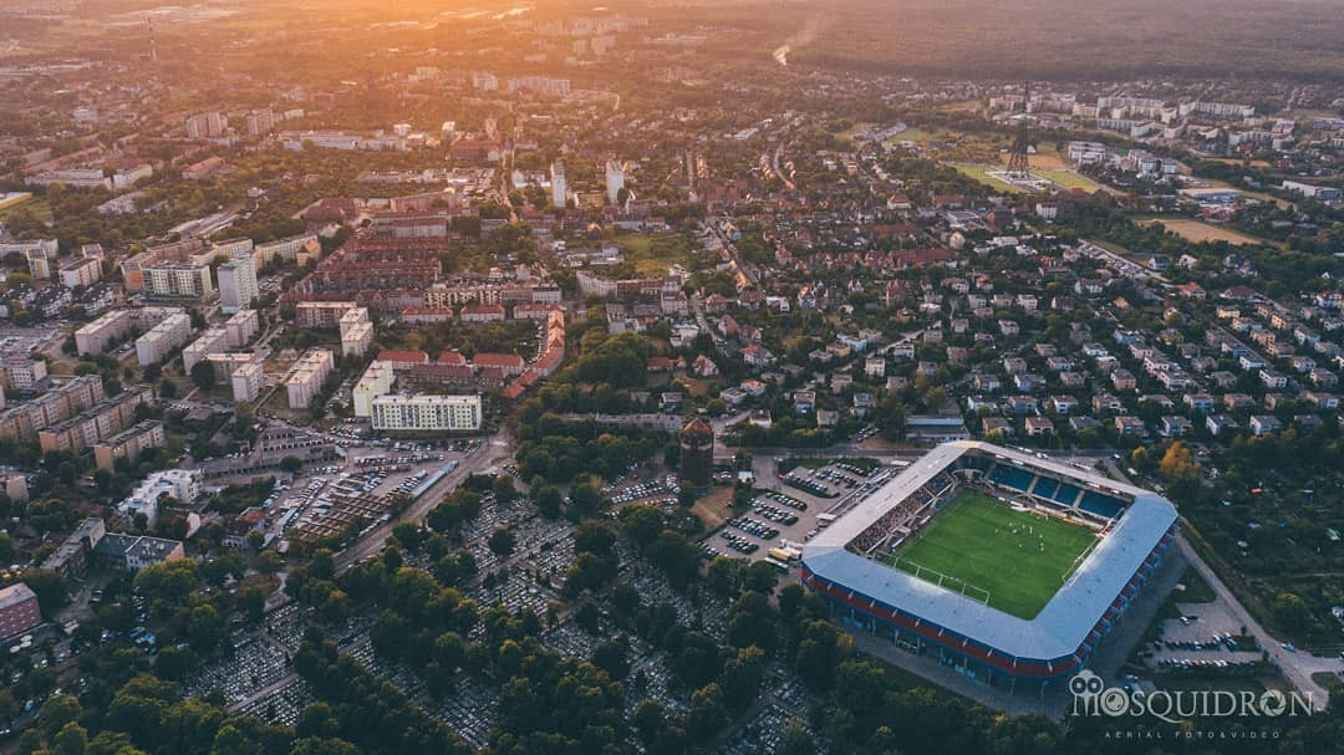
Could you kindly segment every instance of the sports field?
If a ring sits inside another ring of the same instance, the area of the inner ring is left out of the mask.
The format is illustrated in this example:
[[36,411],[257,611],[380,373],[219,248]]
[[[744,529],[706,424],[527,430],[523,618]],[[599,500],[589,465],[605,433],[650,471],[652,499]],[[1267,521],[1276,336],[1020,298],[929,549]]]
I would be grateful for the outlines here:
[[1016,510],[975,491],[962,491],[949,506],[936,515],[922,535],[893,554],[890,564],[934,583],[944,574],[942,586],[977,600],[986,600],[991,607],[1023,619],[1035,618],[1073,570],[1077,558],[1095,541],[1095,534],[1086,528]]

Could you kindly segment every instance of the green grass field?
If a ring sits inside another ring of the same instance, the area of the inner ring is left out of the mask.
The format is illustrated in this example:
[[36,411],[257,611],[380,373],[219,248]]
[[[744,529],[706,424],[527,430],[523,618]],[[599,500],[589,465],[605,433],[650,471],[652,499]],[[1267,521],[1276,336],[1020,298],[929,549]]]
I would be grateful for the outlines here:
[[937,584],[938,575],[927,573],[930,569],[945,575],[944,588],[963,592],[969,597],[983,601],[987,590],[990,607],[1024,619],[1035,618],[1073,570],[1075,559],[1091,545],[1096,536],[1086,528],[1013,509],[978,492],[963,491],[951,505],[938,514],[919,538],[896,551],[889,564]]

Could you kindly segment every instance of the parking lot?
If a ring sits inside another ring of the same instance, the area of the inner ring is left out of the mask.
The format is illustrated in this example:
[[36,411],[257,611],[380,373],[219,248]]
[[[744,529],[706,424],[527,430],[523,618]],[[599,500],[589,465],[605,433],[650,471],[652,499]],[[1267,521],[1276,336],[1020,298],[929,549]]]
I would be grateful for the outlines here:
[[823,464],[799,465],[781,475],[778,471],[779,458],[759,457],[754,460],[755,492],[750,509],[737,513],[726,521],[723,528],[701,540],[701,549],[710,557],[719,555],[780,561],[787,552],[797,552],[832,521],[881,487],[903,467],[892,464],[876,466],[867,471],[853,463],[839,459]]
[[1171,670],[1230,670],[1254,667],[1262,661],[1262,652],[1253,639],[1242,635],[1243,628],[1219,600],[1205,603],[1176,603],[1180,615],[1163,621],[1160,626],[1160,637],[1149,644],[1148,664],[1156,669]]

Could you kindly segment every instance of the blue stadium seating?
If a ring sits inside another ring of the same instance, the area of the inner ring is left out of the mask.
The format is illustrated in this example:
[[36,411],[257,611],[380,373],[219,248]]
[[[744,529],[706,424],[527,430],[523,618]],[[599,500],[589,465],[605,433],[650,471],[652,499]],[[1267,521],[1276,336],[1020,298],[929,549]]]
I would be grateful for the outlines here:
[[1054,500],[1071,507],[1079,491],[1079,488],[1070,484],[1061,482],[1058,489],[1052,497]]
[[1029,471],[1006,465],[997,465],[991,470],[990,479],[999,484],[1024,492],[1028,490],[1035,475]]
[[988,470],[993,461],[992,459],[976,454],[964,454],[958,462],[961,467],[980,470],[981,472]]
[[1035,487],[1032,492],[1036,495],[1045,498],[1051,498],[1057,489],[1060,482],[1052,478],[1040,477]]
[[1112,496],[1090,490],[1085,493],[1079,507],[1083,510],[1107,518],[1114,518],[1124,511],[1125,506],[1121,500]]

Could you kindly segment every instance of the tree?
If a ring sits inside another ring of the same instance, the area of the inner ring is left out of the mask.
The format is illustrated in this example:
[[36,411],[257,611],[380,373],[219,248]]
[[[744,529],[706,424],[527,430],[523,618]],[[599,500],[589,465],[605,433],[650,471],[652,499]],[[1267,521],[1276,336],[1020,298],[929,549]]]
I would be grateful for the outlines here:
[[77,721],[82,713],[82,708],[78,699],[70,695],[62,694],[51,697],[42,707],[40,717],[41,726],[46,737],[51,738],[64,727],[68,724]]
[[282,469],[291,474],[296,474],[302,469],[303,463],[301,459],[292,455],[288,455],[283,458],[280,463]]
[[1271,602],[1271,609],[1277,621],[1288,631],[1294,633],[1303,633],[1312,625],[1312,614],[1305,601],[1297,594],[1290,592],[1283,592],[1276,595]]
[[193,647],[205,653],[212,651],[217,645],[224,634],[226,628],[223,620],[216,609],[212,605],[206,604],[195,607],[191,612],[188,629],[188,635]]
[[7,688],[0,688],[0,722],[10,723],[19,713],[19,707],[11,690]]
[[539,488],[534,487],[534,503],[542,515],[548,518],[555,518],[561,514],[564,503],[563,493],[559,487],[552,485],[544,485]]
[[63,726],[60,730],[52,739],[53,751],[59,755],[85,755],[88,744],[87,731],[77,723],[71,722]]
[[51,617],[68,602],[68,594],[64,578],[57,572],[42,570],[29,570],[24,573],[23,580],[35,594],[38,600],[40,609],[45,616]]
[[723,725],[725,721],[724,708],[724,700],[721,688],[715,683],[710,683],[695,691],[691,697],[691,705],[687,718],[687,733],[696,741],[705,742],[712,738]]
[[352,744],[342,739],[336,738],[324,738],[310,737],[295,741],[290,751],[290,755],[359,755],[359,749]]
[[405,550],[413,554],[417,553],[426,536],[427,532],[412,522],[401,522],[393,528],[393,535]]
[[1199,479],[1200,466],[1194,461],[1192,453],[1183,443],[1176,441],[1171,444],[1164,454],[1159,464],[1159,470],[1166,479],[1173,482]]
[[596,648],[593,655],[593,664],[605,671],[614,679],[619,681],[625,678],[629,670],[629,662],[628,658],[629,644],[622,638],[617,638],[603,643]]
[[488,540],[488,545],[491,551],[498,556],[506,556],[512,554],[514,550],[516,542],[515,535],[508,529],[504,528],[499,528],[492,533]]
[[190,375],[192,382],[199,388],[204,391],[210,391],[216,384],[216,378],[213,363],[206,361],[200,361],[191,368]]

